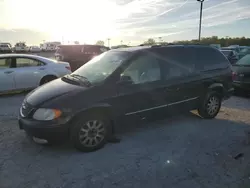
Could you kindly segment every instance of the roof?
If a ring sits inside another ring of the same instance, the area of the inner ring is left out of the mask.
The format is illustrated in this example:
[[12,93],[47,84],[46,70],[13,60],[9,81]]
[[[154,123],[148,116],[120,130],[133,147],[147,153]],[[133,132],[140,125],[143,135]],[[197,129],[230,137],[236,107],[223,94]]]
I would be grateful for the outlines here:
[[55,60],[41,56],[28,54],[21,54],[15,53],[11,53],[9,54],[0,54],[0,58],[12,57],[16,57],[31,58],[35,59],[45,62],[56,62],[56,60]]
[[224,52],[229,51],[234,51],[230,49],[222,49],[219,51],[226,51]]
[[58,46],[61,47],[71,46],[69,47],[74,46],[95,46],[108,48],[106,46],[91,44],[62,44],[60,45]]
[[130,52],[137,51],[145,49],[148,49],[152,47],[150,46],[139,46],[135,47],[128,47],[124,48],[112,49],[112,51],[126,51]]
[[42,57],[40,56],[28,54],[24,54],[14,53],[10,53],[8,54],[0,54],[0,58],[9,57],[17,57],[15,56],[24,57],[32,57],[30,58],[34,57],[32,58]]
[[188,45],[190,44],[184,45],[175,44],[171,44],[169,45],[161,45],[145,46],[130,47],[124,48],[112,49],[112,51],[124,51],[131,52],[143,50],[154,48],[163,48],[161,47],[170,48],[185,47],[186,47],[207,48],[215,48],[207,45],[194,44]]

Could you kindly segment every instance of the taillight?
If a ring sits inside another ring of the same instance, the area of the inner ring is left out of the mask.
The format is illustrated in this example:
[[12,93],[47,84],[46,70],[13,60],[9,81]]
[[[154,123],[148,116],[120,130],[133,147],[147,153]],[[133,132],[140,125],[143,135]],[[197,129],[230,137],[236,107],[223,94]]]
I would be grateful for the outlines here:
[[237,73],[236,72],[232,72],[232,80],[236,80],[237,76]]
[[66,66],[65,68],[71,71],[71,67],[70,66]]

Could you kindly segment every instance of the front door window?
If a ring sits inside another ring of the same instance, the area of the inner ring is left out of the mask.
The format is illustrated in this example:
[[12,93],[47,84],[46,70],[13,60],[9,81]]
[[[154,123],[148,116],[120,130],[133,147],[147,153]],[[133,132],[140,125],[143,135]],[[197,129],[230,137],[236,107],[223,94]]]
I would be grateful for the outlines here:
[[139,84],[148,83],[156,81],[159,81],[161,78],[161,74],[159,61],[155,58],[153,56],[147,55],[143,55],[145,56],[141,56],[134,61],[129,66],[121,75],[122,76],[129,76],[133,82],[133,84]]

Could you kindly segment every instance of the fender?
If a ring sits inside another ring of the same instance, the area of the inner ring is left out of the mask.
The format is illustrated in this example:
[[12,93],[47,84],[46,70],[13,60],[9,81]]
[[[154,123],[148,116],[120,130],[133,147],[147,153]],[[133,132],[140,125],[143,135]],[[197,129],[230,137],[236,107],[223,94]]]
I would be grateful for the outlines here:
[[215,83],[211,84],[208,88],[210,90],[215,90],[220,93],[222,94],[220,95],[224,95],[225,93],[226,92],[224,87],[222,83]]
[[90,106],[87,106],[87,107],[75,112],[72,118],[73,119],[83,113],[84,113],[96,110],[105,111],[110,118],[113,119],[113,115],[112,106],[110,104],[106,103],[97,103]]
[[211,89],[220,88],[224,90],[224,87],[222,83],[215,83],[211,84],[208,88]]

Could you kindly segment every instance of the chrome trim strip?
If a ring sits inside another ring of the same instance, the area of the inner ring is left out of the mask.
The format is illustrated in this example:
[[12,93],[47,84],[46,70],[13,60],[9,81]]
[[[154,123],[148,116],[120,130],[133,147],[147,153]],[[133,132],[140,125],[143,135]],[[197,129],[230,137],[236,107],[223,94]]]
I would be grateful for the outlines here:
[[186,102],[200,98],[198,97],[194,97],[192,98],[191,98],[184,100],[171,103],[163,105],[150,108],[137,111],[133,112],[126,113],[125,115],[130,115],[139,113],[152,110],[165,107],[170,106],[177,104],[184,103],[182,102]]

